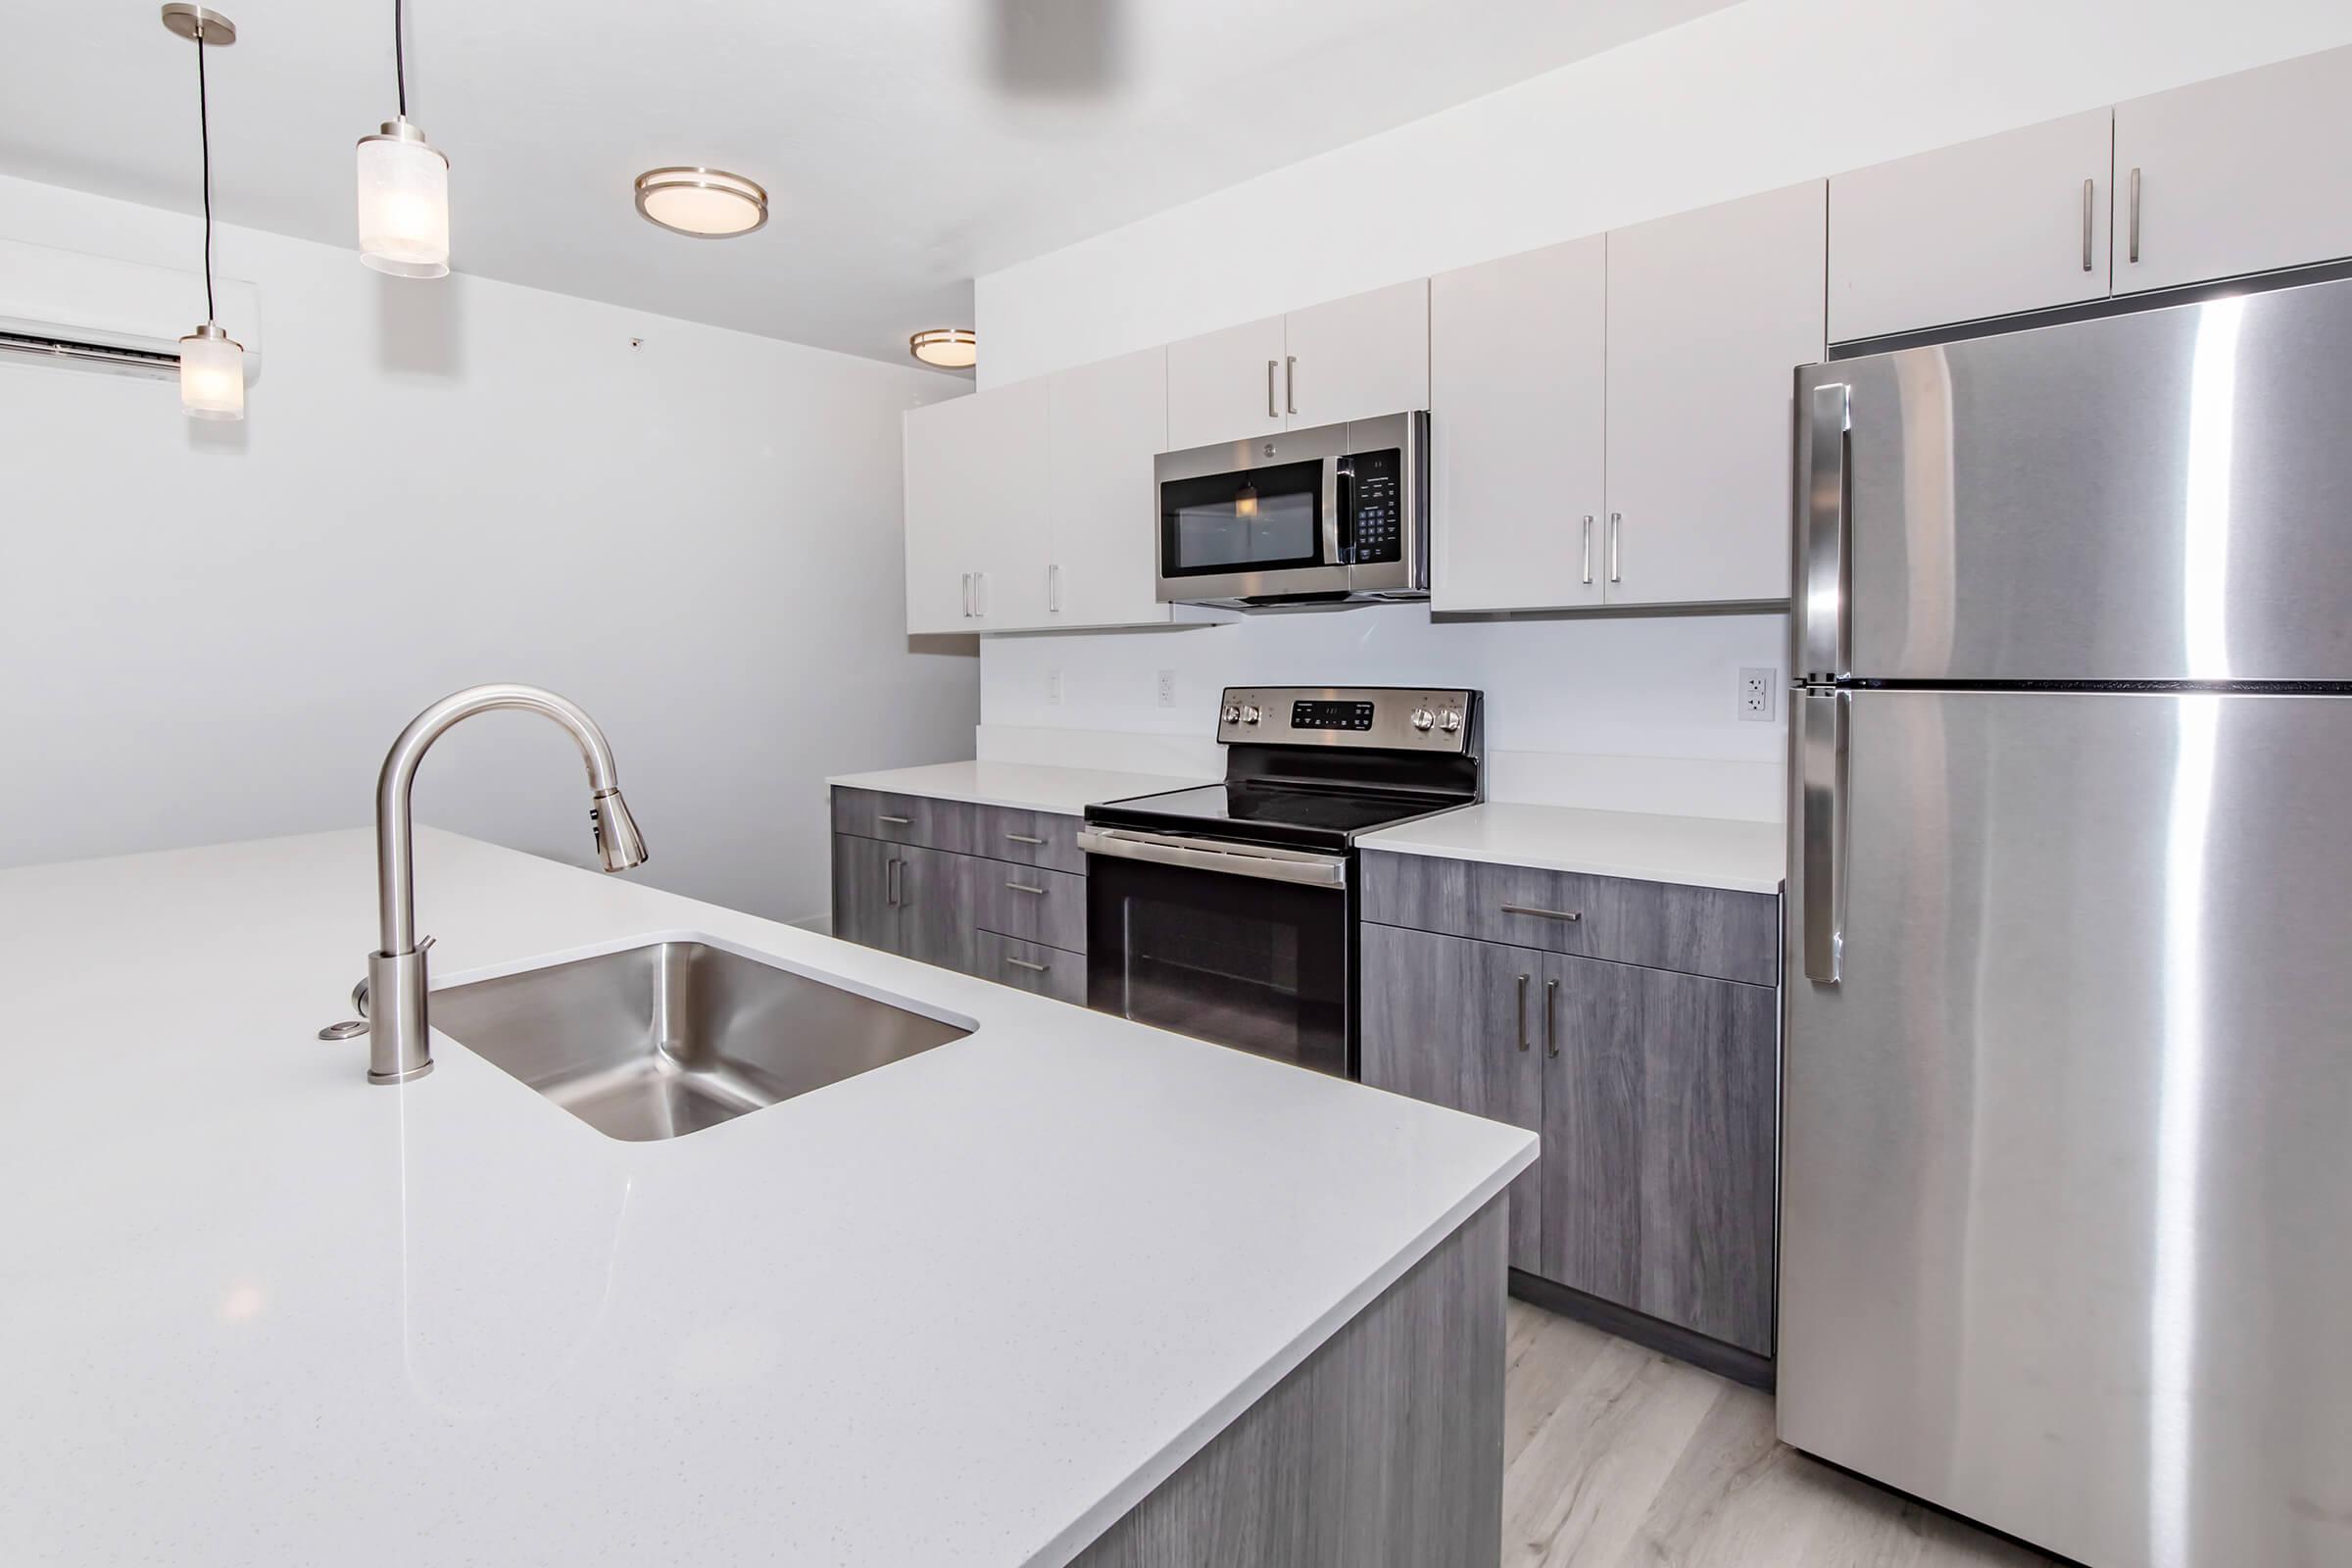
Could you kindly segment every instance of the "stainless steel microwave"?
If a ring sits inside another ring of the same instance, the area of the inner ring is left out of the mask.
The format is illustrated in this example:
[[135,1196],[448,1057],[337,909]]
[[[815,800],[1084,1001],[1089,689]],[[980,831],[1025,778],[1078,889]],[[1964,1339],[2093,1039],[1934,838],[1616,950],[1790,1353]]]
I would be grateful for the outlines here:
[[1245,609],[1428,598],[1428,414],[1415,412],[1292,431],[1161,455],[1156,459],[1158,601]]

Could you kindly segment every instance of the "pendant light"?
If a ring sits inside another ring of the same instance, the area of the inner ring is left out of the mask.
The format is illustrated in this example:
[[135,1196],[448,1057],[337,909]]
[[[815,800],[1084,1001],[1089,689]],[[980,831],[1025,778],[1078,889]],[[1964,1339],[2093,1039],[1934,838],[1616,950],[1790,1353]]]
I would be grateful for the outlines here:
[[226,46],[235,40],[235,25],[219,14],[192,4],[168,4],[162,7],[162,19],[169,31],[195,42],[197,55],[204,230],[204,266],[207,317],[194,332],[179,339],[179,374],[183,412],[190,417],[217,420],[241,420],[244,414],[243,347],[219,325],[215,314],[212,261],[212,215],[210,195],[209,116],[206,87],[205,51],[208,46]]
[[396,276],[438,278],[449,272],[448,161],[406,117],[403,0],[394,0],[397,118],[357,143],[357,209],[361,259],[368,268]]

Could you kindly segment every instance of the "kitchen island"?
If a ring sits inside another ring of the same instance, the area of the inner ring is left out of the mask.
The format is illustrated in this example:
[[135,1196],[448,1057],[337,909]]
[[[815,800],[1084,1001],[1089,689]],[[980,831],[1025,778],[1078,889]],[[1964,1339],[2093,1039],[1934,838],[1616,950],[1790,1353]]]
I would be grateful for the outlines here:
[[366,1041],[319,1042],[373,943],[373,846],[353,831],[0,872],[0,974],[10,1089],[0,1100],[0,1169],[12,1198],[0,1304],[11,1363],[0,1424],[0,1533],[12,1560],[103,1563],[1024,1564],[1492,1563],[1499,1529],[1504,1189],[1536,1152],[1529,1133],[1302,1072],[803,931],[439,832],[417,838],[419,925],[433,934],[436,987],[682,935],[703,938],[972,1030],[964,1038],[672,1142],[614,1141],[452,1040],[435,1035],[433,1074],[396,1089],[365,1082]]

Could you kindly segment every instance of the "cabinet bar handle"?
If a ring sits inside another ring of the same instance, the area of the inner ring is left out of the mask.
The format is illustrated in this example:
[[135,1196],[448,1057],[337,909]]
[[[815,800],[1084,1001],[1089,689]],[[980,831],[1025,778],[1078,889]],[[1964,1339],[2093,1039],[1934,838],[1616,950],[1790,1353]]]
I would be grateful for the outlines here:
[[1050,971],[1050,964],[1032,961],[1007,955],[1004,960],[1009,965],[1041,974]]
[[881,823],[900,826],[910,825],[911,819],[906,816],[878,813],[876,820]]
[[1285,381],[1285,399],[1287,413],[1294,415],[1298,412],[1296,407],[1295,386],[1297,358],[1293,356],[1286,359]]
[[1613,512],[1609,514],[1607,546],[1608,556],[1608,581],[1615,582],[1621,580],[1621,534],[1622,513]]
[[1544,1009],[1544,1038],[1547,1057],[1557,1057],[1559,1054],[1554,1017],[1558,981],[1547,979],[1545,983]]
[[972,576],[974,591],[974,613],[976,617],[985,617],[987,613],[987,572],[974,572]]
[[2082,181],[2082,270],[2086,273],[2092,271],[2094,240],[2093,228],[2094,179],[2087,177]]
[[1582,582],[1588,586],[1593,581],[1592,544],[1594,518],[1592,514],[1585,514],[1582,518]]
[[888,861],[886,875],[886,905],[895,906],[900,904],[899,883],[902,861],[894,858]]
[[1565,911],[1505,903],[1499,906],[1504,913],[1529,915],[1570,922],[1581,921],[1581,911]]
[[1048,612],[1059,612],[1062,607],[1060,585],[1061,569],[1057,564],[1048,565]]
[[2130,174],[2129,217],[2129,260],[2132,265],[2140,262],[2141,209],[2141,169],[2134,166]]
[[1043,896],[1048,892],[1044,887],[1008,881],[1004,885],[1009,890],[1035,896]]
[[967,618],[973,615],[972,599],[972,573],[966,572],[961,576],[962,613]]
[[1008,841],[1031,846],[1043,846],[1048,842],[1045,838],[1006,830],[1003,836]]
[[1517,976],[1517,1050],[1523,1054],[1530,1049],[1527,1026],[1526,1010],[1528,986],[1531,978],[1529,974],[1522,973]]
[[1270,359],[1267,363],[1267,407],[1269,418],[1277,418],[1282,416],[1277,401],[1276,380],[1280,363],[1276,360]]

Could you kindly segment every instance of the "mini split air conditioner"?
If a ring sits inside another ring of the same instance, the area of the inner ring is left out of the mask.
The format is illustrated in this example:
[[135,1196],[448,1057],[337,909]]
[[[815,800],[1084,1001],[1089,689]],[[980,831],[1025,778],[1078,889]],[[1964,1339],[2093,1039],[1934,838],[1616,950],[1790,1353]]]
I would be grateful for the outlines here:
[[[202,273],[0,239],[0,364],[48,364],[127,375],[177,378],[180,339],[204,318],[205,291]],[[218,320],[243,347],[247,381],[258,376],[263,351],[257,288],[250,282],[217,277],[215,288]]]

